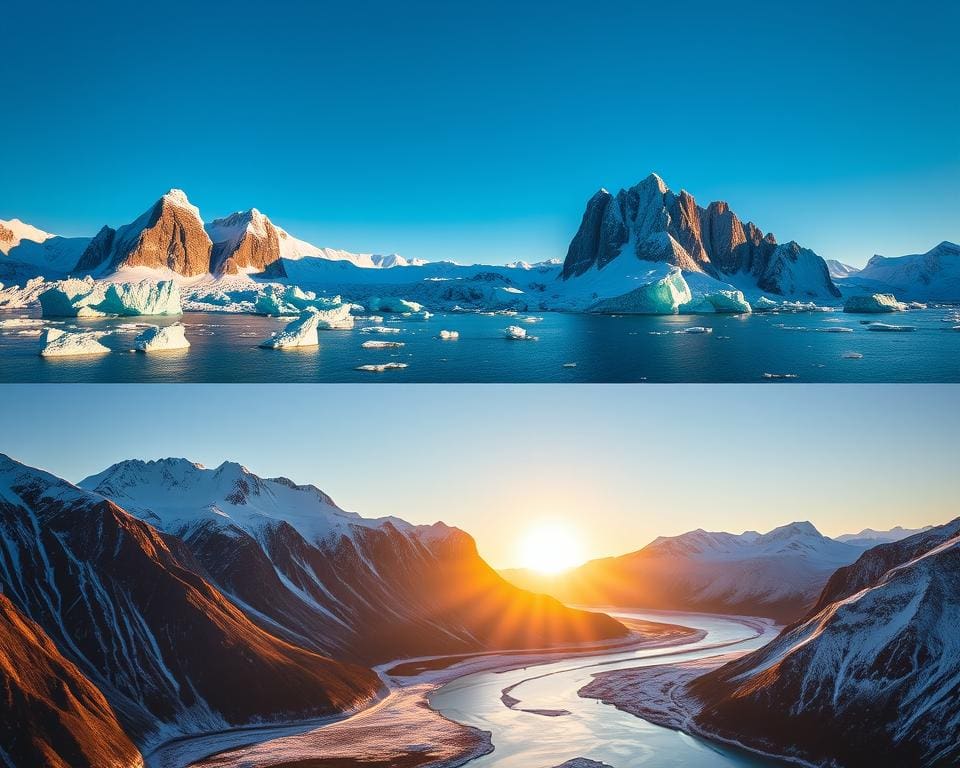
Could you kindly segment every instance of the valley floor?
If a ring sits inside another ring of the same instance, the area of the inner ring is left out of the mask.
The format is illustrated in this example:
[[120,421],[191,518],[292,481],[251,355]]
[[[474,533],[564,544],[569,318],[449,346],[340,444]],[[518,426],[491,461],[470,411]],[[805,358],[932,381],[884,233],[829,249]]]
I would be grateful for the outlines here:
[[494,750],[489,732],[454,722],[428,706],[428,696],[442,685],[475,672],[502,672],[565,658],[584,657],[649,648],[667,647],[699,639],[701,633],[683,626],[627,619],[623,622],[633,630],[628,639],[564,647],[502,653],[432,657],[385,663],[377,670],[386,683],[388,693],[369,707],[348,717],[251,728],[241,728],[169,741],[146,756],[148,768],[313,768],[389,767],[394,768],[453,768]]

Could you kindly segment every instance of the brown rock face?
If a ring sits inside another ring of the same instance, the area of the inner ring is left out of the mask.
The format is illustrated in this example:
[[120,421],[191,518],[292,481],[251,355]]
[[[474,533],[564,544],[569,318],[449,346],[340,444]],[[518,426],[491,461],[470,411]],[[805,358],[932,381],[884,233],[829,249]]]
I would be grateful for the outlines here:
[[0,222],[0,252],[6,253],[9,248],[12,247],[16,239],[13,231],[6,227]]
[[217,275],[237,274],[240,270],[252,268],[261,273],[277,277],[287,276],[281,261],[280,240],[278,230],[267,217],[254,208],[249,211],[236,213],[228,217],[216,220],[207,229],[214,242],[210,271]]
[[6,755],[17,765],[37,765],[80,768],[130,768],[143,765],[140,753],[127,736],[103,695],[81,672],[75,665],[63,657],[53,642],[40,626],[22,615],[5,595],[0,594],[0,742]]
[[140,266],[156,269],[169,269],[183,276],[201,275],[210,271],[212,243],[205,230],[197,208],[192,205],[181,190],[171,190],[132,223],[118,228],[115,232],[105,226],[84,251],[76,267],[77,271],[92,271],[105,268],[112,271],[128,266]]

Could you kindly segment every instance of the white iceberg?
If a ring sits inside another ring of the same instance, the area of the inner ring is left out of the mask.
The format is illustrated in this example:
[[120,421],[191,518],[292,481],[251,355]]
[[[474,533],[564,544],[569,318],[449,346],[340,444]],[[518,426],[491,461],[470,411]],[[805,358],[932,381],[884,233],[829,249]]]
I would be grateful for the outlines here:
[[44,331],[40,338],[41,344],[40,355],[44,357],[57,357],[95,355],[110,353],[110,349],[99,342],[99,338],[106,334],[95,332],[68,332],[58,329],[51,328]]
[[848,313],[887,313],[907,310],[907,306],[896,299],[893,294],[875,293],[877,294],[852,296],[847,299],[842,310]]
[[752,312],[752,307],[740,290],[725,290],[721,289],[696,297],[690,302],[680,307],[680,312],[693,314],[714,313],[745,314]]
[[372,333],[387,334],[396,334],[400,333],[402,329],[397,327],[375,326],[371,326],[369,327],[362,327],[359,332],[366,334]]
[[317,319],[317,327],[320,329],[352,329],[356,323],[351,313],[351,306],[348,304],[340,304],[342,305],[327,309],[308,308],[308,311],[316,313]]
[[526,329],[519,326],[508,326],[504,331],[505,338],[509,340],[529,340],[536,341],[538,337],[528,335]]
[[135,283],[101,283],[88,277],[83,279],[69,279],[57,282],[38,295],[43,317],[100,317],[110,315],[126,316],[163,315],[182,315],[181,299],[179,288],[173,281],[152,281],[146,280]]
[[134,341],[134,349],[143,352],[168,351],[185,349],[190,347],[190,343],[185,336],[185,327],[180,322],[164,327],[152,326],[138,335]]
[[367,349],[378,349],[397,348],[401,348],[405,346],[404,342],[373,340],[369,340],[362,343],[360,347]]
[[693,298],[691,291],[678,268],[671,268],[668,274],[622,295],[596,302],[588,311],[595,312],[641,314],[678,314],[681,306],[690,303]]
[[916,330],[916,326],[896,325],[877,322],[867,324],[866,329],[870,331],[887,332],[911,332]]
[[423,310],[422,311],[410,312],[405,312],[401,314],[402,318],[409,321],[425,321],[430,319],[433,315],[429,311]]
[[416,302],[396,297],[372,297],[367,304],[367,308],[372,312],[395,313],[418,313],[423,311],[423,305]]
[[[272,284],[265,286],[262,292],[258,294],[252,308],[255,313],[274,316],[297,315],[310,307],[322,310],[337,309],[344,305],[341,296],[327,297],[319,297],[311,291],[304,291],[298,285],[284,286]],[[349,313],[351,305],[345,305]]]
[[369,364],[357,366],[356,370],[371,372],[384,372],[388,370],[401,369],[408,367],[408,363],[393,362],[382,364]]
[[772,300],[765,296],[761,296],[753,302],[752,307],[753,311],[758,312],[770,311],[775,309],[779,306],[777,302]]
[[310,346],[315,346],[319,345],[318,328],[321,312],[313,308],[309,308],[303,312],[301,316],[287,325],[284,330],[277,333],[261,343],[259,347],[277,349]]
[[459,337],[459,332],[454,330],[455,331],[445,330],[441,330],[439,333],[439,338],[443,340],[457,340]]

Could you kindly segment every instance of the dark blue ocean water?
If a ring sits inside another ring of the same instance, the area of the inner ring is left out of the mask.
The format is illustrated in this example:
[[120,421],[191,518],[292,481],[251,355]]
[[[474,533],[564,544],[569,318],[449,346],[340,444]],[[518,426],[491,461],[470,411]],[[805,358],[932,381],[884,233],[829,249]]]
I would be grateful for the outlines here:
[[[12,382],[652,382],[960,382],[960,334],[947,319],[957,310],[933,308],[877,317],[829,313],[680,316],[610,316],[538,313],[543,321],[530,325],[512,317],[469,314],[437,315],[425,323],[387,322],[402,331],[398,334],[363,334],[358,330],[321,332],[320,347],[282,351],[258,349],[258,343],[285,324],[277,319],[249,315],[186,314],[182,319],[192,348],[181,352],[130,354],[135,331],[126,329],[102,341],[117,352],[97,357],[48,359],[38,357],[39,341],[12,328],[0,328],[0,382]],[[917,327],[910,333],[870,332],[862,322],[872,320]],[[502,330],[512,323],[526,328],[539,341],[508,341]],[[112,330],[131,320],[70,321],[67,325]],[[405,362],[408,368],[376,373],[355,370],[358,365]],[[365,340],[404,341],[400,349],[362,349]],[[458,341],[442,341],[437,338],[440,329],[459,330]],[[711,327],[710,334],[672,333],[694,326]],[[0,313],[0,319],[27,316],[22,311]],[[851,328],[853,332],[826,332],[839,327]]]

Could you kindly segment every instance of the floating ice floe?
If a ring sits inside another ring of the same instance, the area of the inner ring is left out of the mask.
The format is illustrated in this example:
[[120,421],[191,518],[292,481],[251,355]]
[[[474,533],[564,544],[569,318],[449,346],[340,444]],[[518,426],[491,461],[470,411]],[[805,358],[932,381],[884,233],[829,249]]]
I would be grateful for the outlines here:
[[577,363],[575,362],[569,362],[563,364],[562,367],[567,368],[573,368],[577,367]]
[[39,354],[44,357],[58,357],[96,355],[110,353],[110,349],[99,342],[99,338],[107,334],[100,332],[69,332],[58,329],[48,328],[41,335],[41,348]]
[[439,333],[439,338],[443,340],[457,340],[459,337],[459,331],[441,330]]
[[401,369],[408,367],[408,363],[394,362],[382,364],[369,364],[357,366],[356,370],[371,372],[384,372],[388,370]]
[[312,346],[319,345],[318,328],[320,321],[321,311],[311,308],[304,311],[298,319],[291,322],[281,331],[276,333],[261,343],[259,347],[272,349]]
[[146,352],[181,350],[190,347],[190,343],[185,336],[185,327],[180,322],[164,327],[152,326],[138,335],[134,341],[134,347],[137,351]]
[[368,309],[372,312],[395,313],[419,313],[424,311],[424,306],[414,301],[411,301],[396,297],[371,297],[367,304]]
[[295,285],[285,286],[270,284],[264,288],[254,301],[253,309],[254,313],[274,316],[297,315],[309,308],[321,310],[336,310],[344,306],[348,314],[352,306],[343,302],[341,296],[325,297],[318,297],[314,292],[306,291]]
[[402,329],[397,327],[375,326],[371,326],[369,327],[362,327],[359,332],[366,334],[374,333],[383,334],[396,334],[400,333]]
[[660,336],[682,334],[691,334],[695,335],[700,334],[713,334],[713,328],[700,326],[692,326],[690,327],[675,330],[655,331],[649,331],[648,334],[653,335]]
[[400,348],[405,346],[404,342],[373,340],[363,341],[361,348],[370,349]]
[[886,313],[904,311],[908,308],[906,304],[899,302],[893,294],[877,293],[869,295],[850,296],[844,304],[843,311],[849,313]]
[[696,297],[690,302],[680,307],[680,312],[693,314],[714,313],[745,314],[752,312],[752,307],[740,290],[717,290]]
[[917,330],[915,326],[901,325],[896,325],[877,322],[874,322],[867,325],[866,329],[870,331],[887,332],[912,332]]
[[542,322],[543,317],[535,316],[529,316],[522,318],[522,322],[531,324],[535,323]]
[[44,317],[100,317],[113,315],[124,316],[150,315],[157,316],[182,314],[181,300],[179,288],[173,281],[153,281],[145,280],[134,283],[111,283],[95,282],[91,277],[81,279],[69,279],[56,282],[37,296]]
[[525,329],[519,326],[508,326],[504,331],[505,338],[509,340],[529,340],[534,341],[538,340],[538,337],[528,335]]
[[790,373],[768,373],[763,373],[763,378],[770,379],[794,379],[798,378],[798,374]]
[[401,313],[401,317],[405,320],[413,322],[417,322],[429,320],[433,315],[429,311],[423,310],[421,311]]
[[846,359],[863,359],[863,354],[856,352],[846,352],[841,356]]

